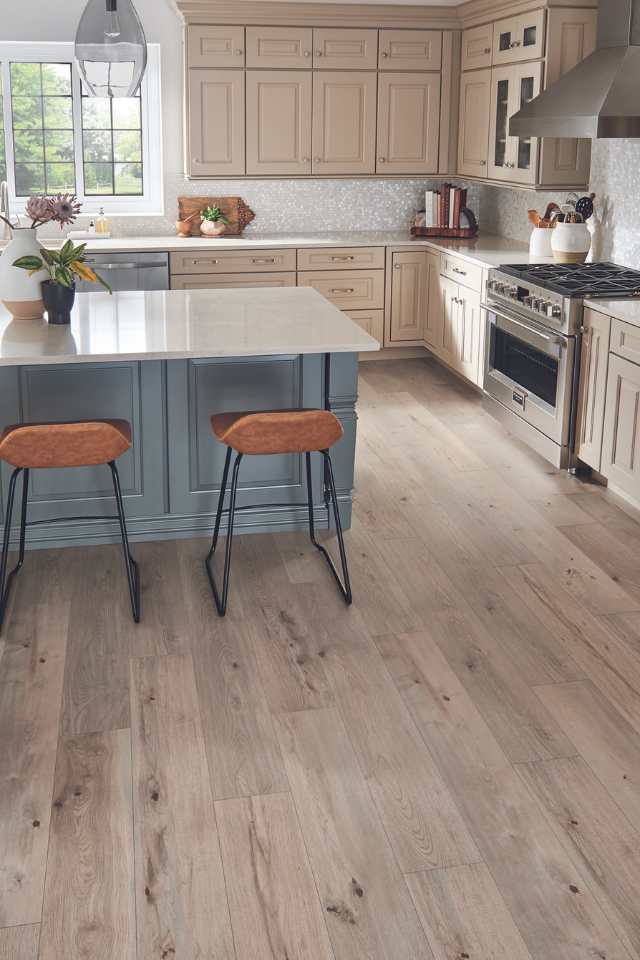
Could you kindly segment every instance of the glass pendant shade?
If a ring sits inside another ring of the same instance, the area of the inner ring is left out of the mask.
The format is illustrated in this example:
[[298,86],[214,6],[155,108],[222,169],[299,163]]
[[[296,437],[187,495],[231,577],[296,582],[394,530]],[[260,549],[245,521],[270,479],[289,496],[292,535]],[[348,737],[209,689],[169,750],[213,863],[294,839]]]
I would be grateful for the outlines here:
[[138,91],[147,64],[147,46],[143,27],[131,0],[89,0],[80,20],[75,40],[75,54],[83,82],[84,92],[95,97],[133,97]]

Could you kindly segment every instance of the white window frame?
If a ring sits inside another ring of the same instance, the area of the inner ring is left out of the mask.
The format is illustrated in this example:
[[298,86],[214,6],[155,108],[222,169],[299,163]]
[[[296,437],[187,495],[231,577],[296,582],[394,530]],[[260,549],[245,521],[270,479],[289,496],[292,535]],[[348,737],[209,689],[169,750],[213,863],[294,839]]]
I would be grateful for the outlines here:
[[27,197],[16,197],[10,75],[10,62],[72,63],[72,79],[76,190],[78,198],[82,203],[82,215],[97,215],[100,209],[114,216],[163,215],[164,201],[162,159],[162,122],[160,52],[160,44],[149,44],[147,68],[141,85],[142,131],[143,194],[139,196],[84,195],[84,170],[82,140],[82,102],[80,77],[74,54],[74,44],[69,42],[49,43],[0,42],[0,70],[2,74],[3,102],[8,183],[11,214],[23,214]]

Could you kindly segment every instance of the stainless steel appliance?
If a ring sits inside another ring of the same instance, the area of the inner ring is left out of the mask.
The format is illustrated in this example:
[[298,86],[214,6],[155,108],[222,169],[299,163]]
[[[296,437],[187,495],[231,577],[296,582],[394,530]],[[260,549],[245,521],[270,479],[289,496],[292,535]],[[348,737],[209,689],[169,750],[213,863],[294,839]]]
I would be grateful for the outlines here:
[[483,310],[486,324],[484,386],[486,401],[492,413],[508,423],[509,429],[557,467],[571,467],[574,442],[583,300],[592,297],[640,297],[640,273],[609,263],[571,264],[509,265],[490,271]]
[[[169,290],[169,256],[167,252],[153,253],[104,253],[88,253],[85,259],[87,264],[94,269],[107,281],[114,291]],[[95,290],[93,283],[78,283],[78,291],[83,292]]]

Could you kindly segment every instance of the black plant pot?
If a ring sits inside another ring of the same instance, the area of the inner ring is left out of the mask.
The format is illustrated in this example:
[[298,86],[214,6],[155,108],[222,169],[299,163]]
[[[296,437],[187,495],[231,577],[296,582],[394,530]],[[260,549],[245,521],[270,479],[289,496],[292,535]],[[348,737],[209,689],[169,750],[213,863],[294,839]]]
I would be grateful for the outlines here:
[[71,288],[50,280],[42,282],[42,287],[43,299],[48,316],[48,322],[51,324],[70,324],[71,312],[74,304],[75,296],[75,282]]

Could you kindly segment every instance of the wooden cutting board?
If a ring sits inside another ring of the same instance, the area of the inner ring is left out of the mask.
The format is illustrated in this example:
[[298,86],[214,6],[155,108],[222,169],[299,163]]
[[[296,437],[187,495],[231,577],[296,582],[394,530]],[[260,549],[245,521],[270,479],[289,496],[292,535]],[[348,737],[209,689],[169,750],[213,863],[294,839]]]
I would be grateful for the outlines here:
[[[188,218],[191,214],[198,213],[207,207],[218,207],[229,222],[225,232],[225,236],[240,236],[247,225],[255,219],[255,214],[239,196],[215,197],[202,197],[184,196],[178,198],[179,211],[178,218],[181,222]],[[191,236],[200,236],[200,225],[202,221],[200,216],[195,216],[191,223]]]

